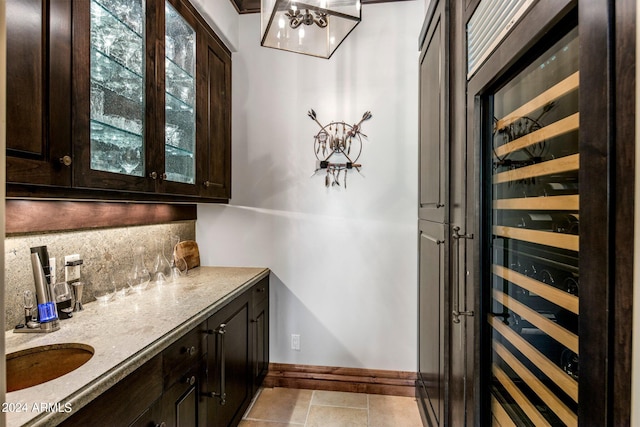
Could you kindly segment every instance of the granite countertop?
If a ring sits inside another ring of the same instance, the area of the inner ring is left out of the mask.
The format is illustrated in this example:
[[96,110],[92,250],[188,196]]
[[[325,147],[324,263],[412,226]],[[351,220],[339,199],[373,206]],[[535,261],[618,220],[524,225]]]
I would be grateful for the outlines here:
[[84,311],[75,313],[73,318],[60,321],[61,329],[52,333],[35,334],[6,332],[6,354],[37,346],[62,343],[80,343],[92,346],[96,352],[89,361],[77,369],[63,376],[40,385],[9,393],[2,409],[6,414],[7,426],[54,426],[80,409],[120,380],[159,353],[198,324],[205,320],[227,302],[243,292],[269,274],[269,270],[264,268],[200,267],[193,270],[176,282],[160,286],[152,285],[140,293],[133,293],[120,300],[113,300],[105,304],[96,302],[84,303]]

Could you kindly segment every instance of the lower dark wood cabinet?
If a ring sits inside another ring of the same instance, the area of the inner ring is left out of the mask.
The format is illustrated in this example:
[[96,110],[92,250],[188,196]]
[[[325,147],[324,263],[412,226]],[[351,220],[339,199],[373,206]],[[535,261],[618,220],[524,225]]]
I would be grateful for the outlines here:
[[208,399],[207,404],[207,425],[224,427],[237,425],[250,402],[252,395],[252,385],[249,331],[249,321],[250,299],[247,293],[237,298],[208,320],[209,336],[207,347],[207,375],[206,386]]
[[61,425],[67,427],[94,425],[141,427],[237,427],[267,373],[269,360],[268,350],[269,346],[269,278],[265,278],[221,308],[206,321],[198,325],[148,362],[66,420]]
[[268,371],[269,361],[269,302],[268,298],[269,292],[268,280],[264,280],[254,287],[251,319],[252,364],[252,394],[255,394],[262,383]]
[[84,407],[59,425],[66,427],[83,427],[93,425],[118,426],[127,426],[134,425],[138,427],[151,425],[155,427],[154,418],[156,414],[155,408],[156,402],[162,395],[162,355],[157,355],[88,405]]
[[161,420],[165,423],[165,427],[188,427],[205,426],[204,421],[200,415],[199,406],[199,394],[201,369],[198,363],[191,371],[186,373],[181,380],[173,385],[168,389],[164,391],[161,401]]

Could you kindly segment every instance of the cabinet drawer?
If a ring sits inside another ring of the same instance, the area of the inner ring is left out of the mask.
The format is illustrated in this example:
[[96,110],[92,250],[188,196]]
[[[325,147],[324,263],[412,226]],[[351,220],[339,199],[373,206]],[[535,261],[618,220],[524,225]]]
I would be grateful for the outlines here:
[[268,277],[261,280],[251,288],[251,296],[252,306],[256,306],[260,304],[269,297],[269,282]]
[[162,379],[160,375],[161,357],[158,355],[129,375],[72,416],[59,425],[69,427],[76,426],[81,427],[93,425],[116,426],[128,426],[142,414],[147,411],[162,394]]
[[201,424],[200,419],[204,420],[204,414],[199,414],[200,410],[205,408],[199,408],[199,397],[200,377],[204,374],[200,371],[202,365],[198,365],[184,373],[180,380],[164,391],[161,401],[161,420],[166,427],[196,427]]
[[165,350],[162,354],[163,371],[164,381],[164,388],[167,389],[177,381],[181,380],[191,369],[197,365],[204,352],[203,340],[205,339],[205,335],[201,326],[198,326],[177,341]]

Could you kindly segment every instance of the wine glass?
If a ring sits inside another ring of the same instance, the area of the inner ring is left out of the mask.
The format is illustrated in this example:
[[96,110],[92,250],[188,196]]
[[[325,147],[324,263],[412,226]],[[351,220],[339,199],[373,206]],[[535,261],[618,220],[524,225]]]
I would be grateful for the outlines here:
[[151,277],[150,273],[145,264],[144,255],[144,247],[136,247],[134,262],[133,266],[128,275],[128,282],[130,287],[135,291],[140,292],[145,289],[150,281]]
[[96,300],[101,304],[105,304],[111,300],[114,296],[116,292],[116,282],[112,274],[108,274],[106,278],[106,283],[103,283],[101,287],[96,290],[95,295]]
[[112,31],[106,31],[102,33],[102,41],[103,43],[106,56],[110,56],[111,51],[111,47],[115,41],[117,37],[116,33]]
[[160,238],[156,240],[157,252],[154,264],[154,277],[157,284],[162,284],[170,278],[171,274],[171,266],[165,255],[164,250],[164,240]]
[[130,174],[133,170],[137,168],[140,163],[140,153],[139,149],[135,148],[127,147],[121,154],[120,164],[127,174]]

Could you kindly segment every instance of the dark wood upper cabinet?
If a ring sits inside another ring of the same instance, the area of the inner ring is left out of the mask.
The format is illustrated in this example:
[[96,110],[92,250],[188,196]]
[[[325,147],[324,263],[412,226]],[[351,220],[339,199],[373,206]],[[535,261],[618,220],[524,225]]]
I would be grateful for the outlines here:
[[98,0],[75,2],[60,0],[10,0],[8,4],[8,75],[12,82],[8,90],[7,196],[12,197],[49,197],[155,201],[227,201],[230,196],[230,112],[231,54],[188,0],[141,0],[115,4]]
[[199,67],[197,73],[199,79],[198,87],[202,87],[205,95],[199,98],[197,108],[200,113],[198,117],[198,138],[202,161],[198,163],[197,177],[201,193],[208,197],[231,198],[231,143],[231,59],[229,53],[221,44],[214,35],[204,28],[200,33],[197,58]]
[[7,183],[29,183],[45,185],[68,186],[72,183],[70,168],[61,163],[60,159],[70,155],[71,115],[70,89],[71,73],[71,51],[70,47],[71,33],[71,5],[69,1],[59,0],[9,0],[7,4],[7,101]]
[[448,220],[448,196],[449,174],[448,159],[449,155],[448,120],[447,108],[448,104],[448,66],[447,39],[448,24],[443,1],[435,2],[436,6],[422,33],[424,37],[421,48],[420,65],[420,151],[419,214],[420,218],[438,222],[444,222]]

